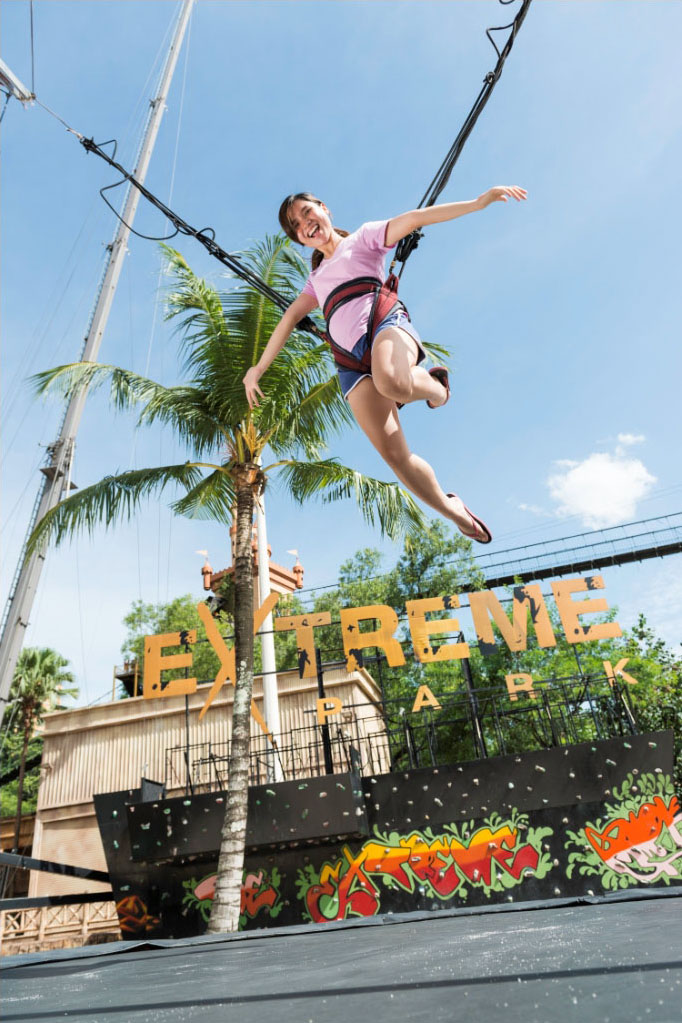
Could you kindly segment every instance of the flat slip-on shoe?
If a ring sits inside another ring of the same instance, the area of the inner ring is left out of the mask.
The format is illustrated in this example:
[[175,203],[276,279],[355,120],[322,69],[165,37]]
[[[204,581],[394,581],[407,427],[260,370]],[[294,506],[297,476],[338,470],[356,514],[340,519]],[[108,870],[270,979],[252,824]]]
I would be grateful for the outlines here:
[[[484,535],[483,540],[478,536],[466,533],[460,530],[464,536],[482,544],[489,544],[493,538],[491,533],[486,524],[465,505],[464,506],[465,510],[475,524]],[[453,493],[448,493],[447,497],[458,497]]]
[[429,374],[439,381],[446,388],[446,398],[442,405],[434,405],[431,401],[427,400],[427,404],[429,408],[434,409],[443,407],[449,399],[450,395],[449,377],[448,370],[442,366],[436,366],[428,370]]

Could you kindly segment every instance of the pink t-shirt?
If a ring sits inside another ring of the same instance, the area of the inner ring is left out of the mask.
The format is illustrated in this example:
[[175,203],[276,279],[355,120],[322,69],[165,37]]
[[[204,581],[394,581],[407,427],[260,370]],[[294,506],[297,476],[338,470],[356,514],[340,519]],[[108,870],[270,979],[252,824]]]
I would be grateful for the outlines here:
[[[348,236],[341,239],[332,256],[324,259],[316,270],[311,273],[301,293],[314,297],[322,309],[329,294],[338,286],[353,278],[364,276],[373,276],[383,281],[385,277],[385,256],[394,246],[385,246],[385,237],[388,220],[367,222]],[[333,315],[333,337],[336,344],[350,352],[366,331],[374,296],[370,294],[356,298],[340,307]]]

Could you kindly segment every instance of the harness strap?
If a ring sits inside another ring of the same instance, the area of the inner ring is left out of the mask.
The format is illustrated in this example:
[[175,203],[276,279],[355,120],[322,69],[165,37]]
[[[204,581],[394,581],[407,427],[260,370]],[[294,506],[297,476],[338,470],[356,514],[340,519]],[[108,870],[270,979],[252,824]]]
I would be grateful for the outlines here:
[[[385,282],[373,277],[362,277],[354,278],[338,286],[330,292],[324,304],[323,311],[327,326],[327,339],[333,353],[335,362],[345,368],[368,373],[371,367],[371,349],[377,327],[396,307],[402,308],[408,316],[407,310],[398,296],[398,277],[392,273]],[[335,343],[331,333],[331,321],[335,312],[348,302],[368,294],[375,294],[367,326],[368,347],[361,359],[355,358],[352,354]]]

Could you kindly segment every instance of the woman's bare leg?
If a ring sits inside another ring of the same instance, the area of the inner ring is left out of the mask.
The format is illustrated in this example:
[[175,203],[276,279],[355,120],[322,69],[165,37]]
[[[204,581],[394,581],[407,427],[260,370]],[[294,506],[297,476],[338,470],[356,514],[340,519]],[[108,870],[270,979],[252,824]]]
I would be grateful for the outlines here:
[[483,535],[464,508],[463,502],[458,497],[448,497],[441,487],[431,466],[423,459],[409,450],[399,419],[395,401],[379,393],[372,378],[368,377],[361,380],[348,395],[348,401],[358,423],[378,452],[406,487],[426,504],[451,521],[467,536]]
[[422,367],[417,365],[418,351],[417,344],[407,332],[397,327],[387,327],[378,334],[372,345],[372,375],[377,390],[384,396],[404,405],[419,400],[429,400],[437,407],[445,403],[446,391],[443,385]]

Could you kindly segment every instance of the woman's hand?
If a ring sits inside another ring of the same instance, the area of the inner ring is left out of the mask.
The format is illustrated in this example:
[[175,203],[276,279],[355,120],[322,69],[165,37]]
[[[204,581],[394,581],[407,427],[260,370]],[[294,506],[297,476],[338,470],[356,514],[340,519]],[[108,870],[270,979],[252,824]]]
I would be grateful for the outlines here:
[[245,388],[247,400],[251,409],[259,405],[258,396],[263,398],[264,396],[258,385],[261,374],[257,367],[253,366],[247,372],[243,380],[243,384]]
[[498,201],[507,202],[508,198],[513,198],[518,201],[526,200],[527,196],[527,191],[519,186],[494,186],[479,196],[477,200],[482,210],[492,203]]

